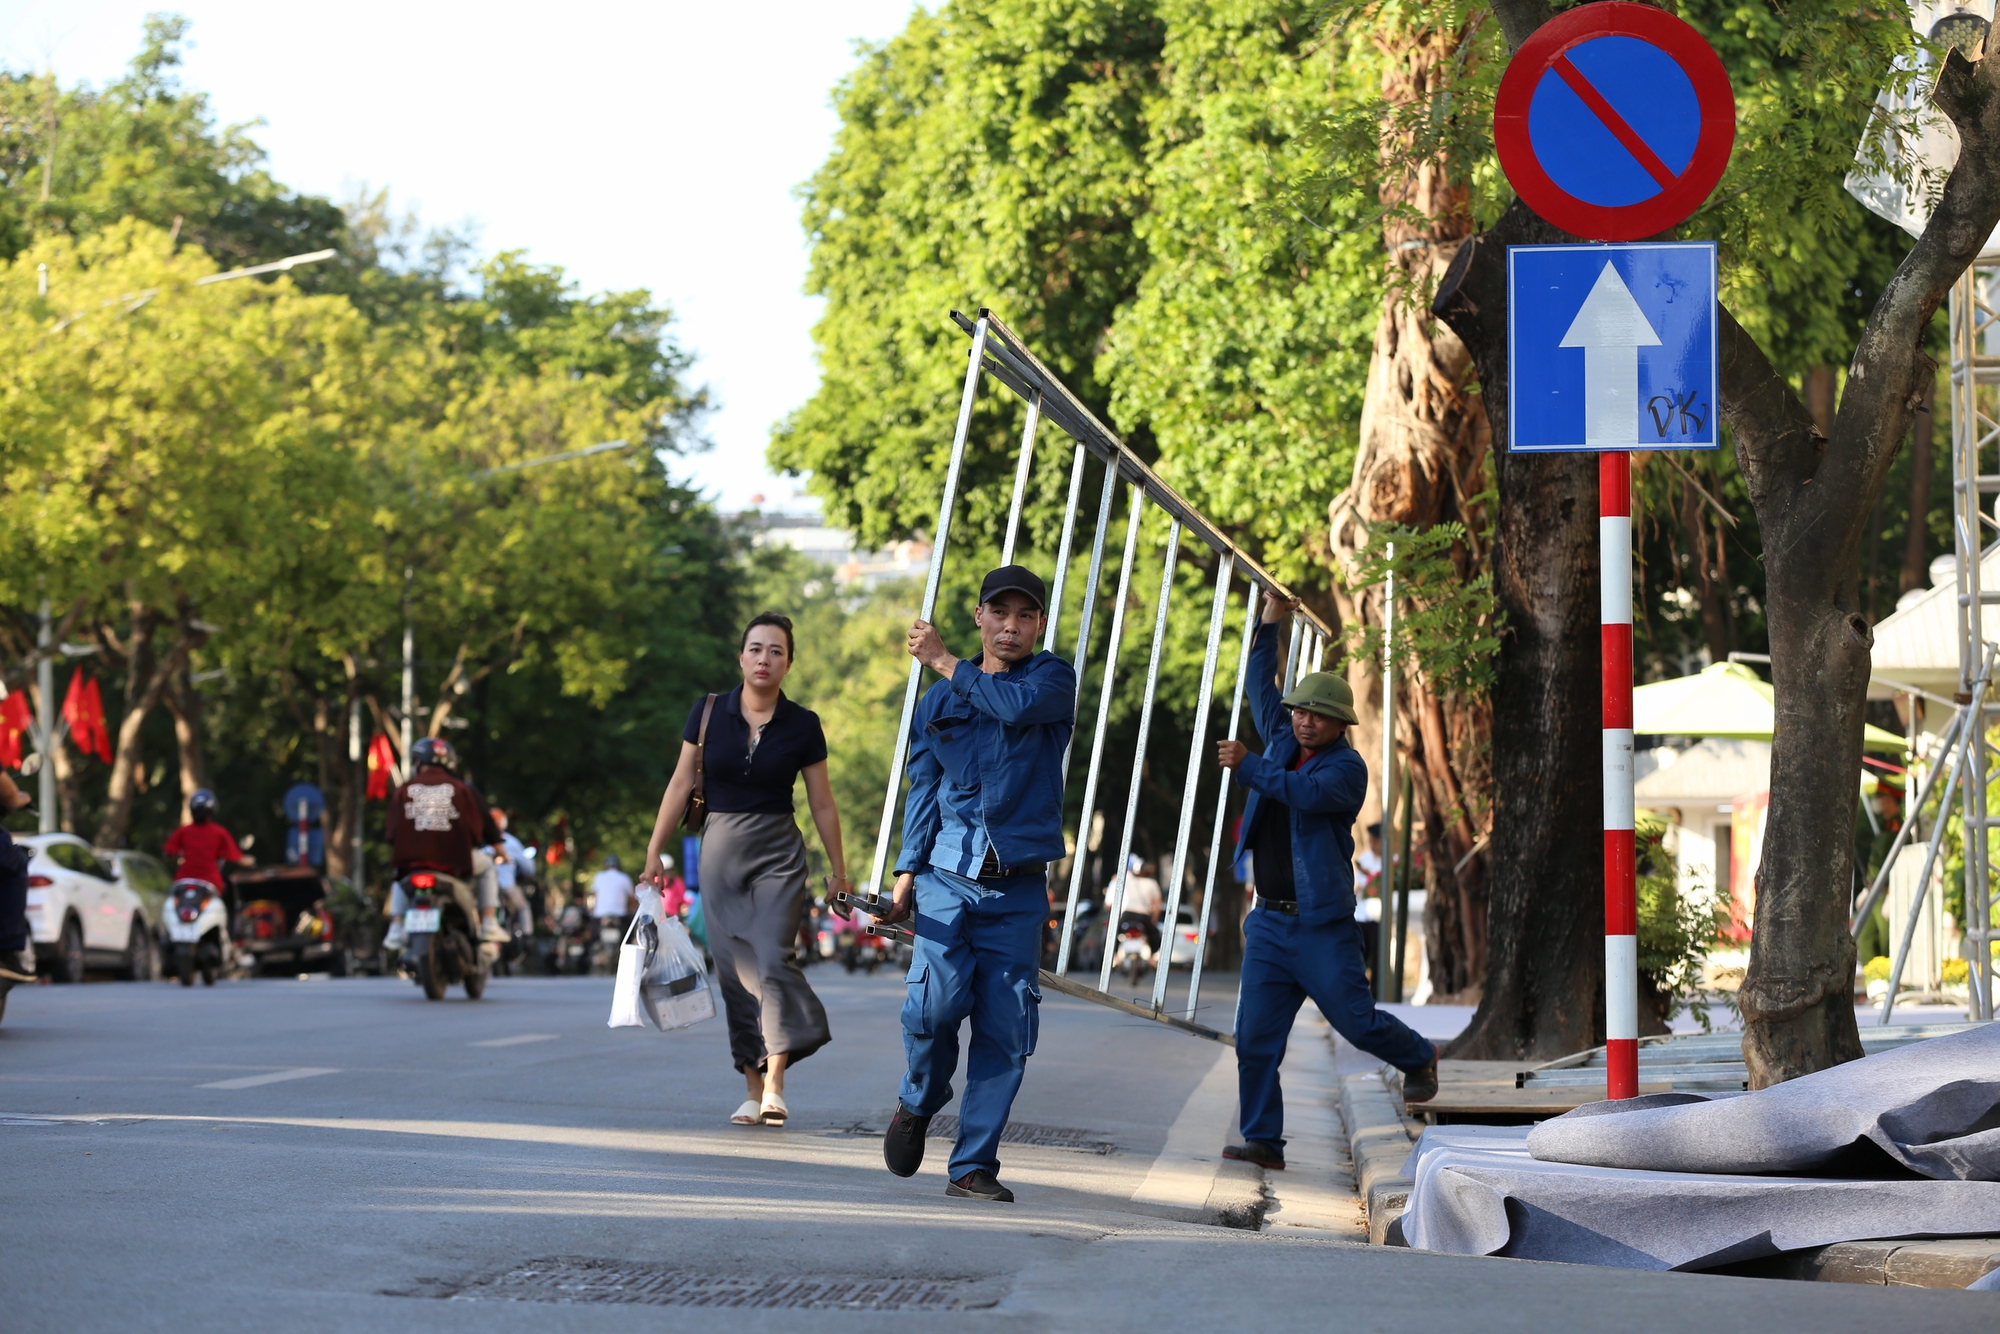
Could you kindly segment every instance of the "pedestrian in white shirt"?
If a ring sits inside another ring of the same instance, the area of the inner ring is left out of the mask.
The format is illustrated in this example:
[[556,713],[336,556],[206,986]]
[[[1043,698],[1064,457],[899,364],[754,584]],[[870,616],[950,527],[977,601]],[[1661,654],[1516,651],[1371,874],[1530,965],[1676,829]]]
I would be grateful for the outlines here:
[[596,874],[592,881],[593,916],[598,919],[617,919],[622,922],[630,913],[634,885],[632,879],[622,871],[619,858],[614,854],[605,857],[605,868]]

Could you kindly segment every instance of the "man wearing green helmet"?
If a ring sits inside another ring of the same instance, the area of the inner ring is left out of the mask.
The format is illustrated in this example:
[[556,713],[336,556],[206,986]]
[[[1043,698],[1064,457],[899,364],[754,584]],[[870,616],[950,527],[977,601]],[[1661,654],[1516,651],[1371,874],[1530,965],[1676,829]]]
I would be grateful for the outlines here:
[[1251,852],[1257,902],[1245,922],[1245,949],[1236,1033],[1242,1143],[1226,1146],[1223,1155],[1280,1169],[1284,1167],[1283,1108],[1279,1071],[1295,1016],[1308,996],[1349,1043],[1405,1071],[1404,1100],[1425,1101],[1436,1092],[1436,1048],[1393,1015],[1376,1007],[1365,972],[1362,928],[1355,920],[1352,828],[1370,787],[1366,763],[1345,737],[1355,717],[1351,687],[1335,672],[1310,673],[1281,699],[1276,684],[1279,628],[1292,606],[1269,598],[1248,659],[1248,686],[1264,751],[1255,754],[1237,740],[1218,743],[1218,760],[1248,792],[1236,854]]

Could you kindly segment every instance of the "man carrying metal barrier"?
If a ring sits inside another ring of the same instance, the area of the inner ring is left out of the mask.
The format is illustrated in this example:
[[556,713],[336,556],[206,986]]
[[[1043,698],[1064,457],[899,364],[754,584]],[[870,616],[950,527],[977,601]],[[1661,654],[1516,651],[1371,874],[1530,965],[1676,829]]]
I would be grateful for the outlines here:
[[999,1143],[1038,1031],[1040,939],[1048,911],[1045,865],[1063,857],[1063,759],[1074,721],[1076,678],[1070,663],[1035,647],[1046,625],[1048,597],[1043,580],[1020,565],[1006,565],[986,575],[975,615],[983,651],[972,661],[952,657],[932,624],[918,619],[907,637],[910,655],[945,678],[923,695],[910,729],[903,844],[887,924],[915,915],[913,955],[903,1013],[908,1069],[884,1143],[885,1164],[898,1176],[909,1177],[921,1167],[929,1122],[951,1099],[961,1025],[969,1016],[972,1028],[958,1138],[949,1163],[947,1195],[1010,1203],[1014,1197],[997,1179]]
[[1437,1092],[1436,1047],[1391,1014],[1376,1008],[1364,967],[1363,930],[1355,921],[1352,827],[1369,789],[1367,765],[1344,735],[1356,719],[1351,688],[1338,673],[1311,672],[1281,699],[1276,682],[1279,626],[1293,608],[1275,597],[1268,600],[1248,658],[1247,679],[1257,729],[1265,743],[1261,756],[1234,739],[1218,742],[1218,760],[1248,792],[1236,853],[1252,852],[1257,901],[1244,926],[1245,948],[1236,1035],[1242,1143],[1226,1146],[1223,1156],[1283,1169],[1283,1106],[1279,1072],[1295,1017],[1307,996],[1349,1043],[1405,1071],[1404,1101],[1425,1102]]

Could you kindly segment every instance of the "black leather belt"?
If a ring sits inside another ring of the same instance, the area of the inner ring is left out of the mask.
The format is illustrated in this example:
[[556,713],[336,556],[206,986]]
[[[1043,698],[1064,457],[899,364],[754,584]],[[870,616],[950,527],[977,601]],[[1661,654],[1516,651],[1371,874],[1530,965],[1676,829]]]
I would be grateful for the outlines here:
[[1009,879],[1027,875],[1046,875],[1047,862],[1040,862],[1010,866],[999,865],[993,849],[989,846],[984,860],[975,877],[980,881]]
[[1271,911],[1287,915],[1298,915],[1299,907],[1296,900],[1280,901],[1265,899],[1260,897],[1258,901],[1259,906]]

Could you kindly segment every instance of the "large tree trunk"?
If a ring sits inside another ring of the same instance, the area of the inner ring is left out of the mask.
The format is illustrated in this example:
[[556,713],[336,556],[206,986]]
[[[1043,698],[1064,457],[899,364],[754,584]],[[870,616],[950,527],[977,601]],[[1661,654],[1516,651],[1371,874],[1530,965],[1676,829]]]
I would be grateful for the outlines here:
[[1899,594],[1929,586],[1927,554],[1931,487],[1935,450],[1935,415],[1937,395],[1937,379],[1934,374],[1923,387],[1923,399],[1917,411],[1911,438],[1912,455],[1910,477],[1909,519],[1898,589]]
[[136,770],[143,762],[142,737],[145,720],[158,705],[172,680],[181,670],[199,637],[184,615],[173,643],[164,657],[156,657],[152,648],[158,617],[149,609],[134,603],[130,635],[122,645],[108,629],[101,631],[98,640],[113,654],[122,657],[126,675],[126,711],[118,726],[106,810],[93,841],[101,848],[117,848],[126,845],[133,808],[138,792]]
[[206,766],[201,697],[192,682],[190,673],[185,666],[164,694],[163,699],[174,720],[177,749],[179,785],[182,796],[181,819],[184,824],[192,819],[188,804],[195,792],[210,786]]
[[[1478,537],[1485,517],[1468,511],[1481,486],[1489,434],[1482,399],[1471,390],[1471,359],[1462,341],[1420,304],[1420,294],[1432,290],[1473,228],[1466,182],[1451,179],[1441,161],[1427,161],[1411,171],[1393,165],[1408,159],[1409,136],[1391,125],[1384,135],[1382,202],[1391,211],[1383,233],[1392,272],[1372,351],[1353,481],[1329,508],[1330,546],[1337,560],[1348,566],[1368,541],[1368,525],[1390,523],[1422,528],[1457,519],[1473,533],[1469,546],[1455,554],[1468,577],[1483,562]],[[1436,695],[1418,673],[1399,672],[1398,758],[1413,781],[1415,814],[1423,823],[1426,870],[1425,943],[1433,989],[1442,1000],[1474,992],[1484,973],[1487,905],[1485,832],[1491,709],[1486,699]],[[1386,59],[1381,91],[1386,104],[1405,107],[1429,98],[1450,75],[1466,34],[1384,24],[1375,41]],[[1380,755],[1382,700],[1379,663],[1350,658],[1345,668],[1361,717],[1353,740],[1373,762]],[[1382,624],[1382,590],[1335,587],[1338,614],[1343,626]],[[1422,217],[1421,224],[1397,210],[1407,207]]]
[[1506,246],[1570,241],[1516,201],[1490,232],[1465,244],[1440,288],[1433,308],[1465,340],[1486,392],[1499,489],[1493,553],[1495,591],[1505,618],[1494,693],[1490,915],[1484,990],[1477,1012],[1449,1054],[1468,1059],[1550,1059],[1603,1041],[1603,885],[1597,460],[1589,455],[1513,456],[1504,452],[1507,430]]
[[1722,311],[1720,337],[1723,410],[1736,436],[1738,459],[1762,528],[1776,715],[1771,764],[1771,804],[1760,866],[1750,959],[1739,1001],[1745,1020],[1744,1054],[1753,1087],[1760,1088],[1861,1056],[1852,998],[1855,950],[1847,929],[1852,877],[1853,829],[1872,632],[1858,605],[1858,554],[1863,529],[1937,368],[1922,350],[1925,332],[1949,292],[2000,222],[2000,59],[1969,63],[1955,50],[1945,57],[1932,101],[1958,128],[1961,151],[1928,226],[1881,294],[1863,331],[1828,439],[1742,327]]

